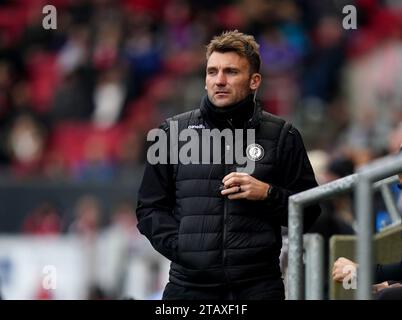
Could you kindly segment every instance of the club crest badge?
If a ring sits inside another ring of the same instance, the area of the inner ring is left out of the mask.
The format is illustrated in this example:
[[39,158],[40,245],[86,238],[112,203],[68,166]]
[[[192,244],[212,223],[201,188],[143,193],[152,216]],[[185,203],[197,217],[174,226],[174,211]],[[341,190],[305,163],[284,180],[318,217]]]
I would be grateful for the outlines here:
[[262,146],[258,144],[251,144],[247,147],[246,152],[247,158],[253,161],[258,161],[263,158],[264,154],[264,150]]

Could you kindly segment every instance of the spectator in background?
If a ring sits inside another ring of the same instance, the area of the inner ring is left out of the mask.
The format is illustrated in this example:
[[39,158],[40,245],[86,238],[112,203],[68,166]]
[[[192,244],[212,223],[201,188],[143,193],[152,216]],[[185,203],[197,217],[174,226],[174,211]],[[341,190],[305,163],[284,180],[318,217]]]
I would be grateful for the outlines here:
[[110,221],[100,234],[98,242],[98,248],[102,248],[98,252],[98,265],[103,266],[98,269],[98,283],[100,288],[110,297],[121,297],[123,294],[126,283],[132,260],[141,256],[141,251],[148,247],[143,247],[145,240],[140,235],[136,226],[137,221],[135,216],[133,204],[129,201],[121,200],[113,206],[111,214]]
[[[320,224],[325,229],[332,229],[329,233],[325,232],[328,238],[333,234],[353,234],[354,230],[353,223],[354,225],[353,204],[352,197],[349,195],[340,195],[335,200],[328,202],[329,210],[322,214],[320,218],[317,220],[316,227]],[[326,170],[325,179],[324,183],[326,183],[345,177],[354,173],[354,162],[346,156],[338,156],[329,161]]]
[[34,211],[27,216],[23,222],[22,231],[24,234],[39,235],[56,235],[61,233],[62,227],[60,215],[55,207],[51,203],[44,202],[34,209]]
[[144,138],[145,134],[137,130],[134,127],[127,130],[127,133],[122,142],[118,151],[119,155],[119,160],[122,168],[129,168],[141,163],[145,160],[145,157],[143,151]]
[[[402,122],[401,122],[393,128],[388,137],[388,152],[391,154],[398,152],[401,148],[400,141],[402,141]],[[392,188],[393,192],[394,192],[398,208],[399,208],[400,212],[402,212],[402,194],[400,188],[397,187],[397,185],[393,185]]]
[[[402,300],[402,258],[401,261],[396,263],[383,265],[381,264],[376,264],[374,285],[373,286],[373,292],[377,300]],[[356,269],[358,268],[358,264],[344,257],[340,257],[335,262],[332,269],[332,280],[339,282],[343,282],[346,277],[350,277],[351,274],[356,275]],[[398,188],[402,190],[402,174],[399,174],[399,181]],[[402,145],[400,145],[400,152],[402,152]]]
[[105,129],[115,125],[120,119],[124,111],[124,107],[126,102],[126,97],[127,91],[124,79],[124,74],[122,66],[114,66],[101,70],[95,86],[93,99],[94,103],[94,109],[90,119],[96,127]]
[[128,201],[120,201],[115,207],[112,213],[111,221],[111,225],[116,227],[121,228],[128,234],[134,234],[138,232],[136,227],[137,221],[135,214],[133,205]]
[[13,170],[16,176],[31,176],[41,171],[44,152],[46,144],[46,132],[34,118],[28,115],[20,115],[15,120],[9,132],[8,138],[7,142],[12,161]]
[[325,150],[315,149],[314,150],[308,151],[308,155],[315,173],[317,181],[319,185],[323,184],[327,182],[327,170],[328,164],[330,160],[330,156]]
[[[353,212],[353,194],[351,195],[342,195],[337,197],[336,201],[332,201],[333,209],[333,215],[334,221],[337,226],[339,234],[350,234],[354,233],[354,224],[355,220]],[[327,183],[353,174],[354,172],[354,164],[352,160],[346,156],[338,156],[329,162],[327,170]]]
[[82,195],[77,201],[74,210],[75,218],[68,229],[69,233],[77,235],[82,241],[82,245],[88,259],[88,269],[87,271],[89,276],[88,299],[104,299],[106,296],[99,284],[97,270],[99,255],[97,247],[102,220],[102,216],[101,205],[98,198],[92,195]]
[[[322,213],[315,223],[308,232],[322,234],[324,241],[324,252],[325,270],[329,270],[329,241],[332,236],[338,234],[354,234],[355,232],[354,228],[353,201],[353,197],[349,194],[345,195],[340,195],[333,199],[321,202]],[[350,175],[354,173],[354,165],[352,161],[345,156],[338,156],[328,161],[324,175],[323,184]],[[326,278],[324,287],[325,291],[325,294],[328,295],[328,281]]]
[[[5,100],[5,104],[2,109],[4,109],[0,113],[1,123],[0,121],[2,136],[2,141],[5,142],[1,144],[0,149],[6,156],[7,160],[15,163],[20,161],[15,159],[14,148],[13,143],[18,143],[15,141],[7,141],[11,139],[10,135],[14,135],[15,127],[19,127],[22,126],[21,122],[25,123],[26,128],[28,120],[31,126],[35,126],[35,140],[42,137],[45,141],[46,139],[48,131],[47,124],[44,117],[34,112],[31,102],[31,92],[28,81],[20,80],[6,90],[8,99]],[[46,144],[40,147],[45,151]],[[37,171],[40,168],[34,167]],[[24,122],[20,120],[24,118]]]
[[60,122],[67,121],[89,121],[93,106],[91,95],[92,89],[90,83],[91,76],[89,71],[83,68],[80,69],[71,71],[63,76],[61,83],[56,90],[49,116],[54,126],[57,126]]
[[94,238],[97,234],[100,228],[101,224],[102,215],[101,208],[99,201],[96,197],[89,195],[84,195],[78,199],[74,209],[75,219],[69,227],[68,231],[71,233],[90,238]]
[[77,181],[107,182],[112,180],[115,174],[116,169],[114,164],[108,151],[108,147],[105,142],[100,138],[95,135],[86,141],[84,148],[84,154],[83,158],[74,169],[74,176]]
[[[375,283],[372,287],[373,294],[377,300],[402,300],[402,260],[396,263],[383,265],[379,264],[376,265],[375,274]],[[346,277],[350,278],[356,275],[357,273],[358,264],[344,257],[340,257],[334,263],[332,271],[332,280],[338,282],[343,282]]]

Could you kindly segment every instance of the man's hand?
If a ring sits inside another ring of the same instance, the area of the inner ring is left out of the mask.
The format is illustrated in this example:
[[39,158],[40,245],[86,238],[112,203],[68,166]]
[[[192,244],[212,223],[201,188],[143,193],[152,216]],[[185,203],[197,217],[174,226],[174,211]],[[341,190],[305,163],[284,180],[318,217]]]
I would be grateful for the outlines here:
[[359,265],[350,260],[343,257],[340,257],[335,261],[332,272],[332,276],[333,280],[338,282],[342,282],[345,277],[348,276],[354,269],[354,273],[356,273],[356,269]]
[[372,287],[372,290],[373,294],[379,293],[381,291],[385,289],[390,288],[402,287],[402,284],[400,283],[394,283],[390,285],[387,280],[384,282],[378,284],[374,284]]
[[228,199],[232,200],[237,199],[259,200],[263,200],[267,198],[267,193],[270,185],[261,181],[260,181],[246,173],[232,172],[224,177],[222,181],[224,185],[224,190],[221,191],[221,194],[225,196],[228,195]]
[[377,284],[372,285],[372,293],[375,294],[379,292],[384,289],[389,287],[389,285],[387,281],[384,281],[384,282]]

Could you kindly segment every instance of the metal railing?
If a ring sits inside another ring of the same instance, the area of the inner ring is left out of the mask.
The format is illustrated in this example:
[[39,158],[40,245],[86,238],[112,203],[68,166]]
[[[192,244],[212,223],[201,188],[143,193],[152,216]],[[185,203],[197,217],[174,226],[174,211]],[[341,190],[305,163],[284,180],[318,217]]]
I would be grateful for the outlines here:
[[357,290],[357,299],[362,300],[367,300],[372,298],[372,292],[371,288],[373,280],[373,218],[373,204],[372,200],[373,188],[373,182],[377,181],[398,173],[402,171],[402,155],[396,156],[389,156],[376,161],[361,168],[358,172],[358,178],[356,188],[356,207],[358,227],[357,237],[357,261],[359,265],[357,273],[358,277]]
[[[396,176],[376,182],[373,186],[373,182],[390,176],[402,171],[402,156],[389,156],[376,161],[373,163],[361,168],[357,173],[351,175],[294,195],[289,198],[288,236],[289,240],[288,293],[288,299],[293,300],[297,300],[304,299],[303,288],[303,215],[303,208],[306,206],[351,190],[356,186],[357,192],[357,197],[356,204],[358,211],[358,243],[367,242],[358,246],[358,262],[366,265],[365,267],[359,270],[359,282],[361,287],[358,291],[358,298],[362,299],[370,297],[370,293],[366,296],[368,288],[370,289],[372,276],[370,267],[372,262],[372,245],[371,241],[372,233],[372,200],[368,201],[371,197],[373,189],[381,189],[387,209],[390,213],[392,219],[401,219],[396,207],[392,200],[390,192],[387,185],[397,180]],[[324,280],[314,276],[312,280],[317,282],[310,285],[321,290]],[[362,283],[366,281],[369,285],[364,286]]]
[[307,300],[322,300],[324,295],[324,287],[322,286],[322,282],[324,278],[324,241],[323,237],[319,234],[315,233],[307,234],[303,237],[304,242],[305,254],[305,272],[306,282],[305,291]]

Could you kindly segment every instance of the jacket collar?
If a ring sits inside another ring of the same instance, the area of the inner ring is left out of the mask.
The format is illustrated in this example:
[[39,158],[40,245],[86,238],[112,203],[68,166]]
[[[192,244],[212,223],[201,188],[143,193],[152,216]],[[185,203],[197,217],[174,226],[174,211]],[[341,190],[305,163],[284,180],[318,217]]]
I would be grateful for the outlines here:
[[250,95],[243,100],[234,105],[223,108],[219,108],[213,105],[211,101],[209,100],[206,94],[201,101],[200,110],[203,117],[209,126],[208,127],[222,129],[228,128],[233,129],[237,128],[242,129],[247,129],[256,128],[260,122],[262,114],[262,110],[259,102],[254,100],[252,95]]

